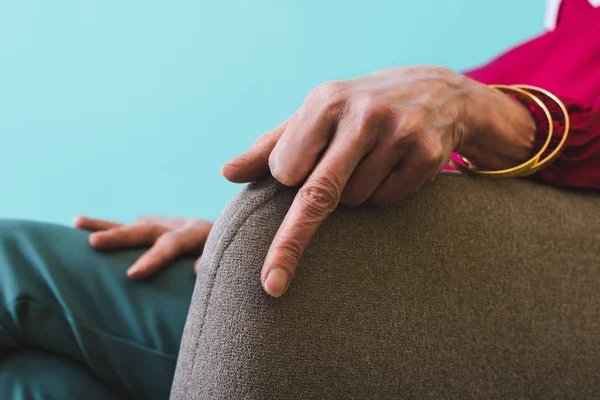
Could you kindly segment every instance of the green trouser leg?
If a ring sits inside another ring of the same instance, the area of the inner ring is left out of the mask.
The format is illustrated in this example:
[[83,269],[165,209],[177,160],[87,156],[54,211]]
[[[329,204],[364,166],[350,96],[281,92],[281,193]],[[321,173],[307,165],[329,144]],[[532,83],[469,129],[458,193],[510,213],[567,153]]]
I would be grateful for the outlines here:
[[[142,282],[130,281],[125,274],[126,270],[143,251],[139,250],[113,253],[99,253],[89,247],[87,232],[54,225],[30,222],[0,221],[0,362],[7,357],[19,357],[19,353],[27,351],[28,357],[19,363],[30,362],[30,368],[47,384],[53,382],[57,393],[62,393],[72,385],[61,377],[65,372],[78,366],[111,392],[131,398],[147,400],[168,398],[181,338],[194,284],[193,259],[180,260],[152,279]],[[0,399],[11,399],[8,394],[26,390],[31,376],[22,376],[8,359],[10,368],[0,367]],[[56,364],[62,359],[74,364],[60,369],[42,367],[30,353],[37,350],[60,357],[45,363]],[[82,398],[77,395],[79,389],[75,387],[72,398]],[[44,390],[52,391],[54,387],[49,386]],[[33,394],[23,397],[36,399]],[[40,398],[53,398],[49,395]]]
[[56,400],[73,399],[96,400],[118,400],[127,398],[112,391],[96,379],[89,370],[75,362],[55,355],[37,350],[21,350],[8,354],[0,358],[0,395],[3,400],[29,400],[33,399]]

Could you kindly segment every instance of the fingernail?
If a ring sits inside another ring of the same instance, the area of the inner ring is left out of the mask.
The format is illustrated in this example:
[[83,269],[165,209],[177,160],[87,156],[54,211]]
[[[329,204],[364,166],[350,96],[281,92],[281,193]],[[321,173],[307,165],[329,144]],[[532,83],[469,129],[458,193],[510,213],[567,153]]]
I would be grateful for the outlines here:
[[285,291],[289,280],[289,276],[288,272],[284,269],[276,267],[272,269],[268,274],[264,284],[266,292],[274,297],[280,297]]
[[282,184],[287,186],[291,186],[295,183],[292,180],[291,176],[286,173],[282,171],[272,171],[272,174],[276,180],[280,182]]

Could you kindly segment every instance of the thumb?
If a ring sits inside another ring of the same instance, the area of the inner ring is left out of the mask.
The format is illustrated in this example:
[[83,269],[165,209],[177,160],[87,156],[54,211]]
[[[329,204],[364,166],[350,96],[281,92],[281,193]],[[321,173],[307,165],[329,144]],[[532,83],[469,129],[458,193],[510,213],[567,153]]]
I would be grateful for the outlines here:
[[270,154],[285,130],[291,118],[273,130],[266,133],[261,136],[250,149],[223,165],[220,173],[228,180],[235,183],[245,183],[260,179],[270,173],[268,161]]

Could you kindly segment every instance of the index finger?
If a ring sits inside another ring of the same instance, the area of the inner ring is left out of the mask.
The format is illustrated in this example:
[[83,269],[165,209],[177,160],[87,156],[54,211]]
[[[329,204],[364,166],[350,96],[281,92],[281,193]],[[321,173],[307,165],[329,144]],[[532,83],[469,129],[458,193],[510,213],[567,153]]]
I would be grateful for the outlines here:
[[269,173],[269,168],[268,161],[271,153],[288,125],[290,120],[294,118],[294,115],[282,124],[273,130],[262,135],[249,150],[226,163],[221,170],[223,176],[230,181],[236,183],[244,183],[259,179]]
[[343,135],[336,138],[330,145],[323,157],[296,196],[270,247],[261,272],[261,282],[266,292],[272,296],[278,297],[286,292],[304,251],[322,223],[335,209],[339,203],[342,191],[354,170],[368,149],[368,142],[360,136],[355,139],[345,139]]

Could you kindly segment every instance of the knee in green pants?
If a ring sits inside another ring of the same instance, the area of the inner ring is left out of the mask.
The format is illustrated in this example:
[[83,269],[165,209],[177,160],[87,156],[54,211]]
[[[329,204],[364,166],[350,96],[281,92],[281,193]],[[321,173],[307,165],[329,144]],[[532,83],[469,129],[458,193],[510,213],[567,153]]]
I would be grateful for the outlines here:
[[98,400],[117,400],[126,398],[112,391],[97,380],[95,376],[83,366],[70,360],[49,353],[33,350],[21,350],[17,352],[7,353],[0,358],[0,399],[13,400],[54,400],[75,399]]
[[29,349],[45,351],[84,365],[98,381],[115,391],[135,398],[152,399],[167,398],[175,366],[176,358],[194,283],[192,260],[180,260],[153,279],[143,282],[135,282],[128,279],[124,273],[143,250],[133,250],[107,254],[94,251],[87,243],[88,233],[61,226],[30,222],[0,221],[0,360],[10,347],[19,352]]

